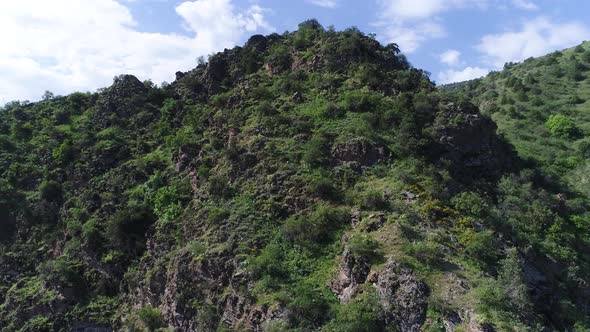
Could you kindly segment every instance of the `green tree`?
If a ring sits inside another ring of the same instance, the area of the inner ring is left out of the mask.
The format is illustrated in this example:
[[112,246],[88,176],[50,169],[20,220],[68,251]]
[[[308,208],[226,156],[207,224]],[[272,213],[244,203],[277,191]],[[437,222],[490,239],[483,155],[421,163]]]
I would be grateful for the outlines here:
[[562,114],[557,114],[549,116],[551,117],[546,121],[545,126],[553,136],[564,138],[572,138],[578,134],[578,129],[572,120],[568,117]]

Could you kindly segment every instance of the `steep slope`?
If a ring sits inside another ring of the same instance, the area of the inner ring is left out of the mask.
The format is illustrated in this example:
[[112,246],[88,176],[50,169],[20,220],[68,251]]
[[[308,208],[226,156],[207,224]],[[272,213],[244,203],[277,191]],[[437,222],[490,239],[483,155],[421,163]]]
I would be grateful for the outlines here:
[[496,134],[496,124],[471,104],[439,93],[423,71],[411,67],[394,44],[384,46],[354,28],[339,32],[326,30],[313,20],[302,23],[296,32],[251,37],[245,45],[213,55],[188,73],[178,72],[174,83],[160,87],[125,74],[114,79],[113,85],[94,94],[77,93],[33,103],[11,103],[0,112],[0,228],[0,329],[4,331],[118,330],[241,331],[475,331],[584,328],[588,326],[588,206],[585,199],[561,195],[543,179],[544,169],[522,163],[509,144]]
[[483,79],[444,86],[442,90],[447,90],[470,100],[479,105],[483,113],[492,117],[499,127],[499,132],[513,144],[524,159],[539,166],[557,182],[564,180],[564,185],[569,186],[587,196],[590,194],[589,164],[590,152],[590,140],[587,136],[590,131],[590,42],[586,42],[578,46],[537,58],[531,58],[519,64],[513,63],[506,64],[504,70],[492,73]]

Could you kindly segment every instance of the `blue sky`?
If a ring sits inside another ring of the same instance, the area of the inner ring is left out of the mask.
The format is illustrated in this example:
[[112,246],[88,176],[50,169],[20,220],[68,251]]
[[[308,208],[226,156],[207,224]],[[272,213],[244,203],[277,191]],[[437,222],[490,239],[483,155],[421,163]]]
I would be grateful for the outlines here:
[[38,100],[46,89],[60,95],[77,91],[92,91],[110,84],[115,75],[127,73],[159,83],[173,80],[175,71],[194,68],[197,57],[242,44],[251,34],[279,32],[296,29],[298,23],[310,18],[316,18],[325,26],[333,25],[338,29],[355,26],[367,33],[374,33],[382,43],[397,42],[413,65],[431,72],[431,78],[439,84],[479,77],[502,66],[506,61],[517,61],[575,45],[590,38],[590,24],[586,18],[590,10],[590,1],[584,0],[287,0],[21,0],[0,2],[0,41],[3,46],[0,50],[0,104],[13,100]]

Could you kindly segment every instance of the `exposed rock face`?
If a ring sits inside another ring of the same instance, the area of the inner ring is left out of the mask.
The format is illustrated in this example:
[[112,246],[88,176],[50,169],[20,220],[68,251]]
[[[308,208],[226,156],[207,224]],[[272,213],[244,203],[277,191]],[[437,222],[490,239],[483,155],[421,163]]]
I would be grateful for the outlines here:
[[347,164],[353,169],[361,170],[361,168],[370,166],[382,160],[388,159],[390,155],[385,146],[367,141],[368,140],[356,138],[344,143],[338,143],[334,144],[331,150],[332,162],[336,165],[342,165]]
[[[196,257],[194,253],[183,251],[177,254],[165,265],[155,270],[149,270],[155,261],[161,260],[169,249],[161,243],[148,240],[148,253],[140,266],[141,272],[152,276],[142,280],[131,292],[130,301],[136,309],[148,305],[159,308],[169,326],[179,331],[215,331],[219,324],[228,325],[232,330],[261,331],[264,323],[285,318],[286,310],[279,306],[259,305],[245,290],[251,287],[252,276],[240,266],[240,262],[233,253],[233,246],[228,246],[217,252]],[[195,306],[195,299],[198,299],[199,306]]]
[[417,279],[410,269],[401,266],[393,260],[389,260],[384,267],[382,271],[379,272],[374,285],[386,314],[386,325],[395,325],[400,332],[418,332],[426,319],[427,301],[429,290],[425,283]]
[[329,285],[332,290],[338,297],[342,303],[348,303],[356,294],[360,285],[361,285],[365,282],[370,271],[371,266],[370,261],[367,257],[358,257],[352,254],[347,244],[348,239],[346,236],[343,238],[344,248],[339,267],[339,271],[337,276]]
[[433,134],[435,141],[439,143],[442,148],[443,158],[450,161],[452,175],[459,178],[488,177],[497,177],[513,167],[513,153],[509,145],[500,140],[496,133],[496,124],[488,117],[480,114],[475,106],[471,104],[458,105],[451,102],[443,105],[443,110],[437,114],[434,126],[435,130]]

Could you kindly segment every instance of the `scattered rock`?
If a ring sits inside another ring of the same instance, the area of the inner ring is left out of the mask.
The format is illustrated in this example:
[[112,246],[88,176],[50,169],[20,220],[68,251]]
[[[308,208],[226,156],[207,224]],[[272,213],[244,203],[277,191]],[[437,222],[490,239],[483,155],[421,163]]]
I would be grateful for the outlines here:
[[419,332],[426,318],[427,300],[429,294],[429,290],[425,283],[419,280],[412,272],[409,268],[403,267],[396,262],[390,259],[379,273],[377,280],[374,284],[386,315],[385,320],[385,324],[395,326],[400,332]]
[[419,198],[419,194],[416,194],[409,191],[403,191],[401,194],[402,199],[406,202],[408,203],[412,203],[413,202]]

